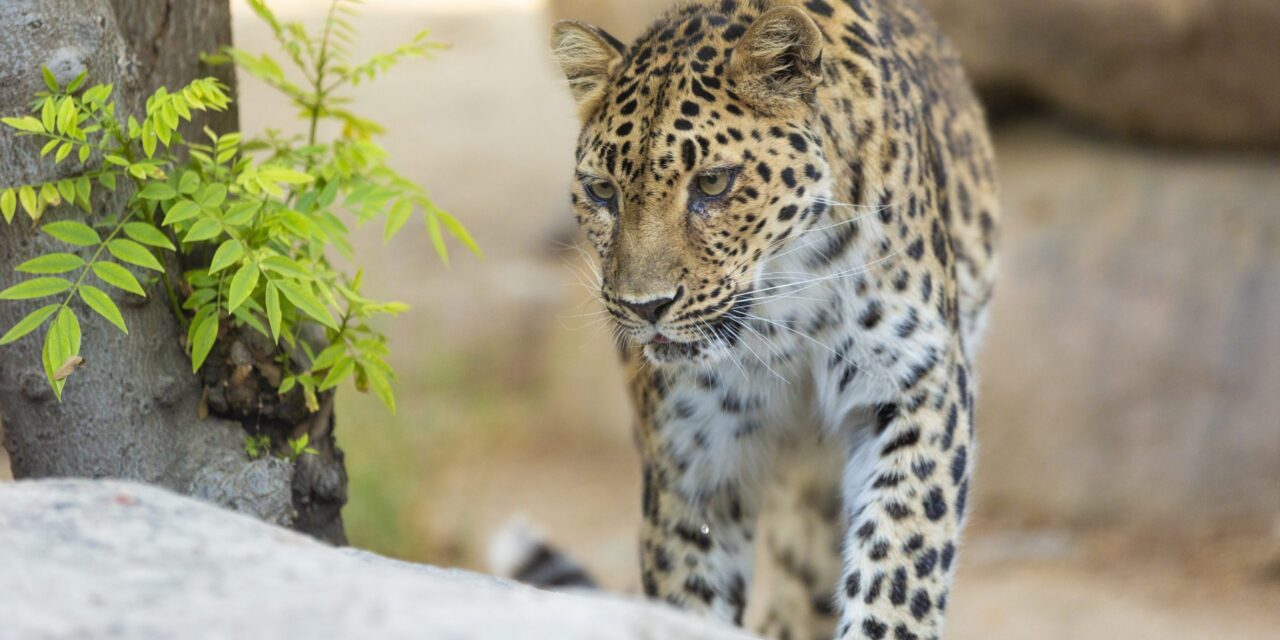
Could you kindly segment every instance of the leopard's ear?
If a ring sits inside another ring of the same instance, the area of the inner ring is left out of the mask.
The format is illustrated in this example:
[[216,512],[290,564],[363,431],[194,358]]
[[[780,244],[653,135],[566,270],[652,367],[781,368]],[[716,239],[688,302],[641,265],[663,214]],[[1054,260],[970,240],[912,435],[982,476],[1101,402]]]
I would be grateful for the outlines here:
[[595,110],[607,86],[608,79],[622,61],[626,49],[622,43],[602,29],[577,21],[565,20],[556,23],[551,30],[551,50],[568,81],[570,90],[578,106],[580,116],[585,122]]
[[736,93],[759,111],[770,114],[783,114],[805,105],[822,79],[821,63],[823,36],[813,19],[799,7],[783,6],[769,10],[757,18],[734,49],[729,65],[728,74]]

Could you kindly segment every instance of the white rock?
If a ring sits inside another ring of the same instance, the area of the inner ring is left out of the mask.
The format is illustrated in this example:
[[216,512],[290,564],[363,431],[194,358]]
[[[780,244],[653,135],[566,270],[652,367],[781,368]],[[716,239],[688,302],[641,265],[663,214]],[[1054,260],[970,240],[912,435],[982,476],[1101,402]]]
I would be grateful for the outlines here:
[[115,481],[59,480],[0,484],[0,637],[31,639],[81,639],[404,638],[442,640],[474,638],[597,640],[653,638],[745,638],[735,629],[686,616],[664,606],[601,595],[547,593],[492,577],[396,561],[357,550],[330,547],[298,534],[158,488]]

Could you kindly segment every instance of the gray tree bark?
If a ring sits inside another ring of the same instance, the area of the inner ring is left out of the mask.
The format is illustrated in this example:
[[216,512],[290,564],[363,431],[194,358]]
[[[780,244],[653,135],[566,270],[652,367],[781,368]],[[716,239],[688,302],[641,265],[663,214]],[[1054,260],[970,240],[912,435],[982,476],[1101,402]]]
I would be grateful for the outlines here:
[[[323,409],[315,414],[297,410],[298,398],[277,398],[269,365],[271,348],[226,330],[200,377],[192,375],[181,326],[166,303],[162,284],[155,283],[146,299],[113,291],[131,333],[124,335],[80,305],[85,365],[70,377],[60,403],[47,384],[40,362],[43,330],[0,349],[0,418],[15,477],[109,477],[144,481],[201,498],[338,543],[345,542],[340,512],[347,488],[341,452],[333,441],[332,395],[322,399]],[[198,56],[232,41],[228,0],[5,0],[0,3],[0,115],[24,114],[32,95],[42,87],[41,66],[49,67],[63,85],[87,69],[89,83],[113,83],[120,112],[140,114],[147,97],[159,86],[178,88],[194,78],[212,75],[234,87],[233,71],[203,66]],[[40,144],[0,129],[0,188],[45,182],[81,173],[86,168],[70,160],[57,166],[39,155]],[[0,291],[19,281],[13,266],[46,252],[69,248],[36,231],[21,211],[10,226],[0,221]],[[250,461],[243,445],[247,432],[266,432],[278,441],[308,432],[320,455],[303,457],[295,464],[274,456]],[[237,128],[235,110],[218,114],[200,114],[183,132],[194,140],[204,125],[223,132]],[[0,302],[0,333],[48,301]],[[95,188],[94,213],[122,209],[129,195],[125,187],[114,194]],[[84,215],[65,206],[46,212],[46,220]]]

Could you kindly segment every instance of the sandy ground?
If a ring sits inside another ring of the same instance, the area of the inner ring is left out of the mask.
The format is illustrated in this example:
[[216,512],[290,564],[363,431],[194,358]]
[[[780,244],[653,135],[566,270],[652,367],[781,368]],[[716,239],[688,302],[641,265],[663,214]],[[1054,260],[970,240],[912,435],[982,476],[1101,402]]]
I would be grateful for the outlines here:
[[[410,302],[415,311],[388,326],[395,346],[394,363],[401,373],[399,414],[391,417],[373,400],[347,389],[342,396],[339,436],[352,474],[347,524],[354,544],[413,560],[480,568],[485,537],[514,513],[522,513],[579,556],[613,589],[636,591],[635,531],[639,516],[638,468],[630,443],[628,411],[610,347],[582,283],[587,271],[577,252],[561,247],[569,222],[564,193],[576,125],[565,89],[544,52],[546,21],[534,0],[491,0],[486,3],[372,0],[363,19],[358,53],[381,50],[425,27],[452,46],[433,61],[411,64],[358,91],[355,107],[388,126],[387,146],[400,169],[429,188],[441,206],[462,218],[487,252],[484,259],[458,254],[450,271],[436,261],[425,233],[413,226],[390,245],[382,245],[379,229],[362,232],[359,244],[372,292]],[[962,639],[1088,638],[1275,639],[1280,628],[1280,578],[1265,567],[1275,535],[1264,528],[1201,529],[1160,533],[1069,528],[978,507],[952,600],[948,637]],[[292,110],[258,83],[243,82],[241,114],[247,132],[289,121]],[[1003,160],[1010,163],[1060,132],[1038,125],[999,136]],[[237,40],[251,50],[270,50],[266,30],[242,10],[236,21]],[[290,0],[287,13],[309,20],[317,3]]]

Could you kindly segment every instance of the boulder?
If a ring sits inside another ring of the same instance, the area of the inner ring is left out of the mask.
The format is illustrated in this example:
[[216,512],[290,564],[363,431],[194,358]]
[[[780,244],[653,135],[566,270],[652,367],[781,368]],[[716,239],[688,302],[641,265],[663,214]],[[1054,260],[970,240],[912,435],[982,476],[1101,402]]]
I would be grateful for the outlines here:
[[1273,0],[948,0],[922,0],[961,53],[964,63],[983,95],[997,108],[1001,102],[1029,98],[1078,120],[1121,135],[1160,142],[1280,148],[1280,3]]
[[81,638],[145,639],[162,638],[439,638],[628,640],[646,638],[728,639],[746,637],[731,628],[687,616],[665,606],[600,595],[547,593],[492,577],[395,561],[357,550],[333,548],[297,533],[153,487],[114,481],[65,480],[0,483],[0,566],[6,579],[0,598],[0,636],[30,640]]

